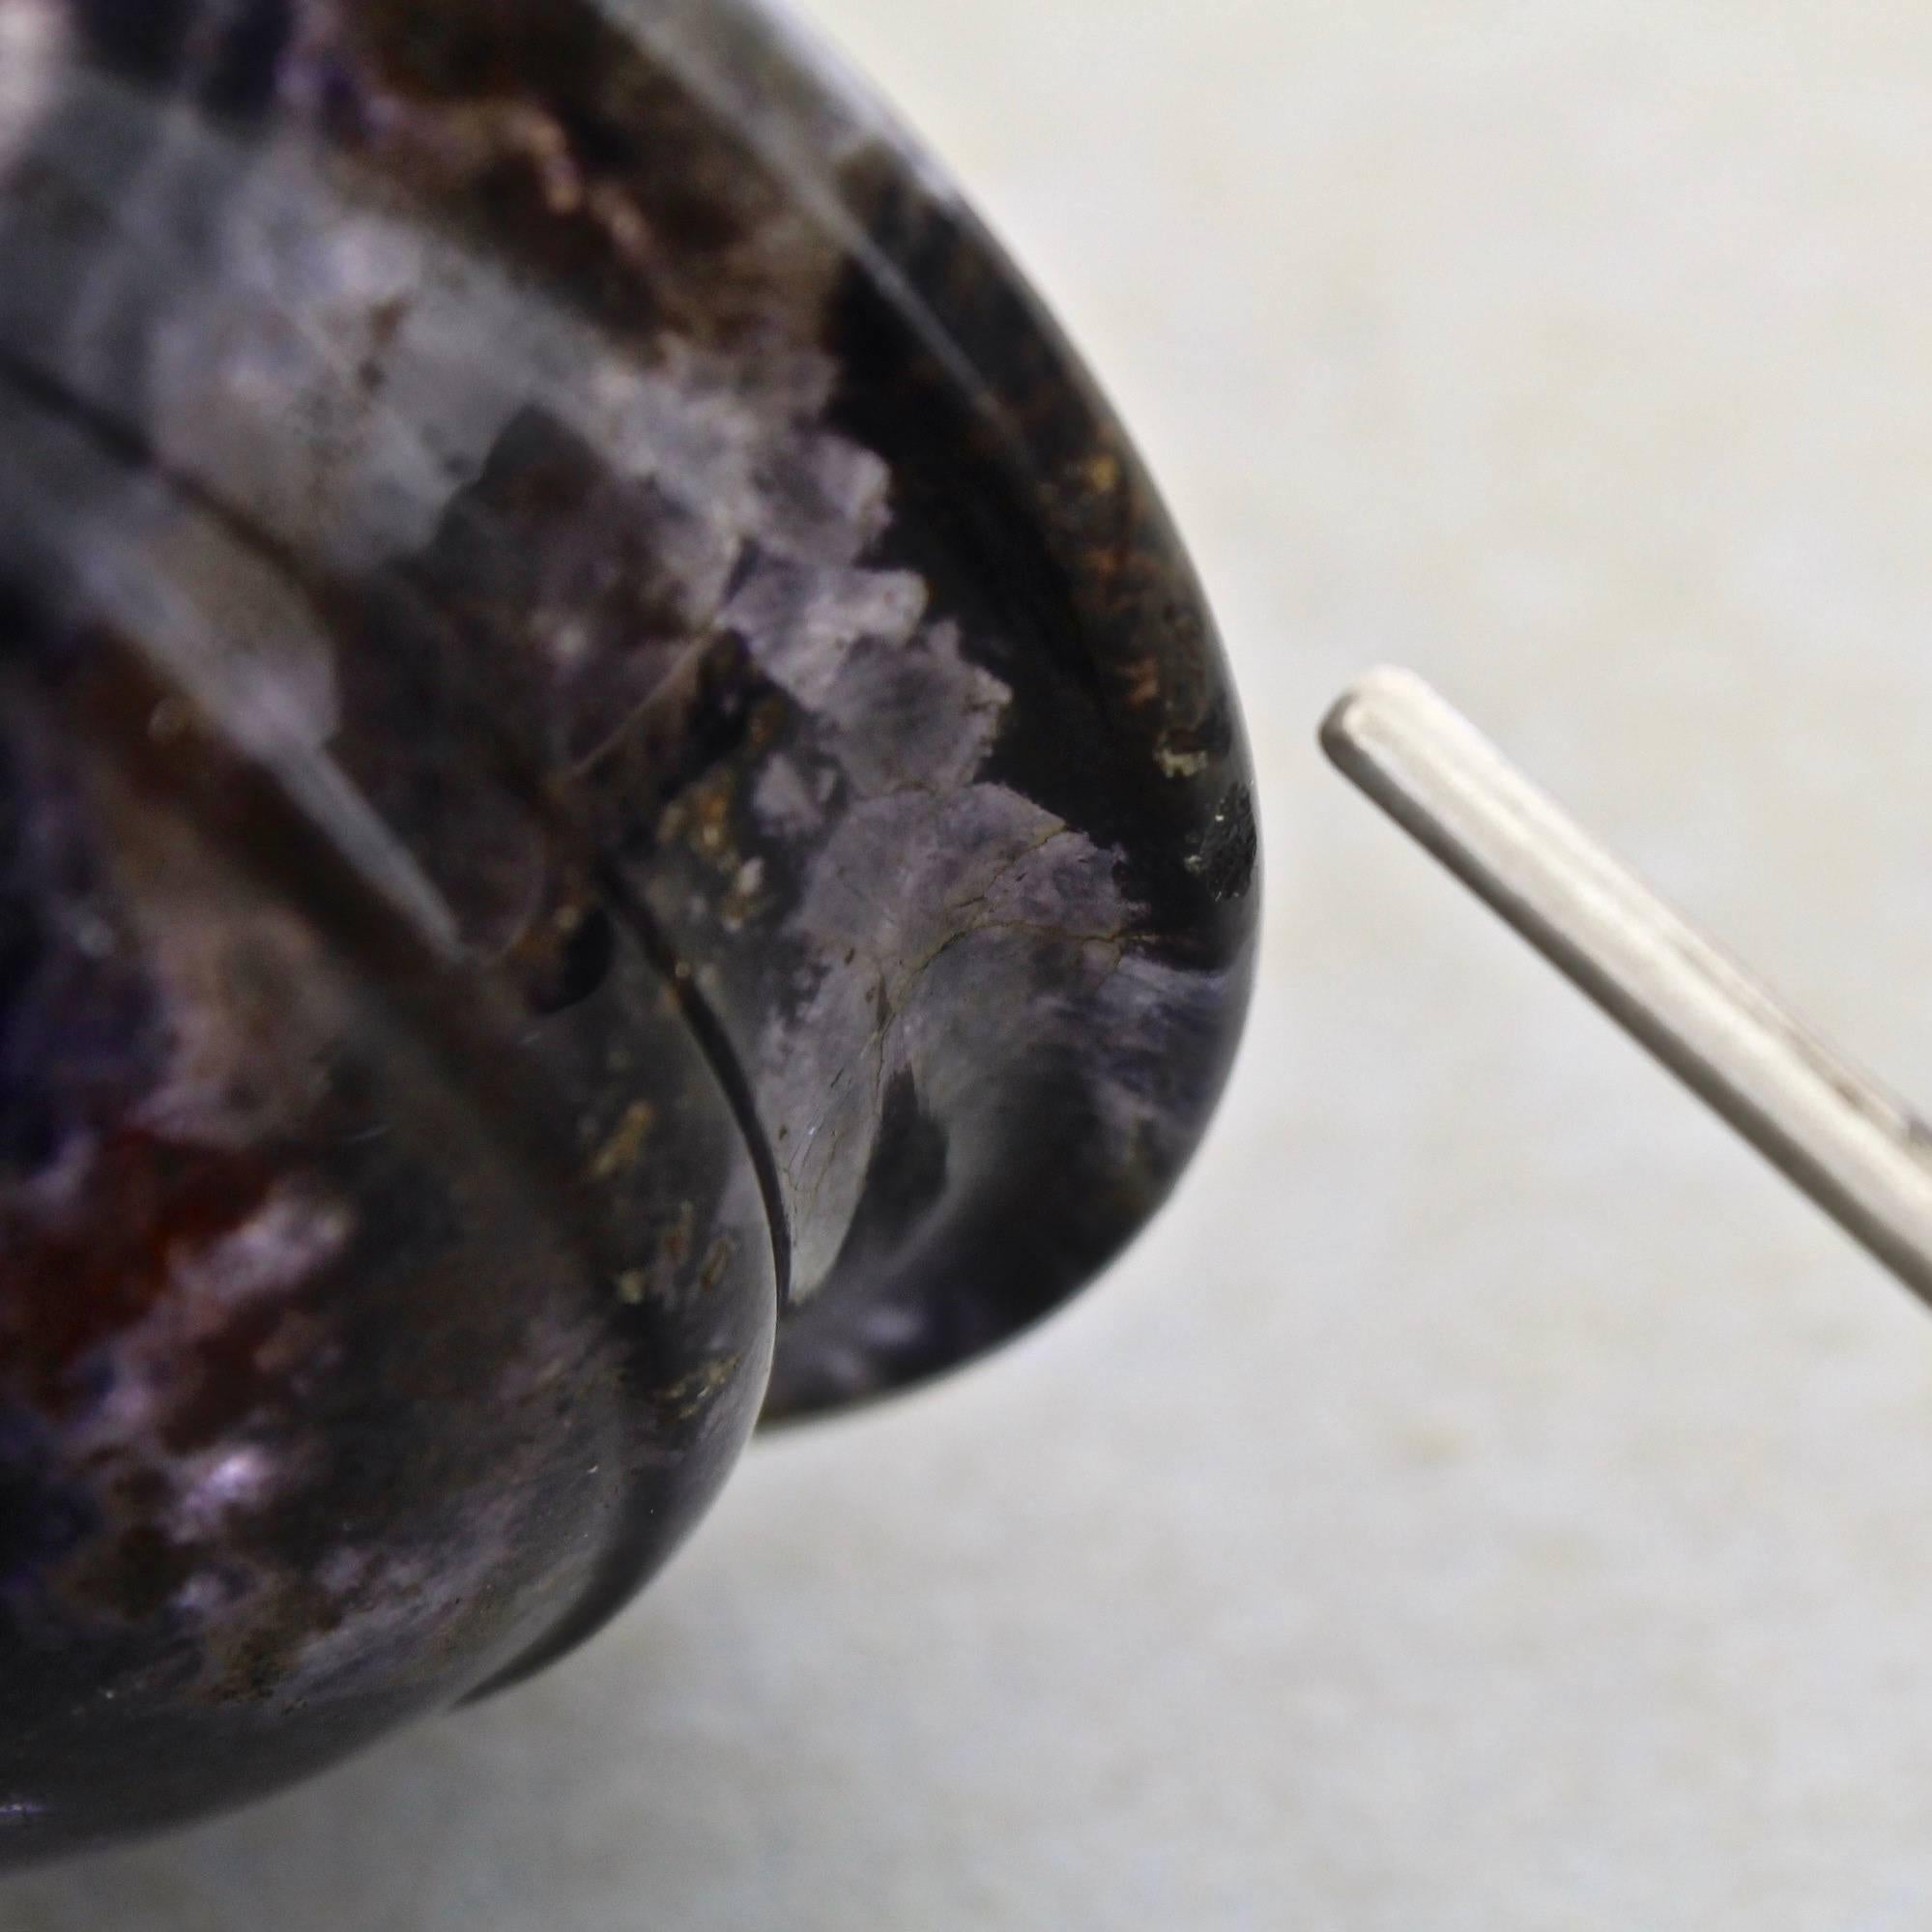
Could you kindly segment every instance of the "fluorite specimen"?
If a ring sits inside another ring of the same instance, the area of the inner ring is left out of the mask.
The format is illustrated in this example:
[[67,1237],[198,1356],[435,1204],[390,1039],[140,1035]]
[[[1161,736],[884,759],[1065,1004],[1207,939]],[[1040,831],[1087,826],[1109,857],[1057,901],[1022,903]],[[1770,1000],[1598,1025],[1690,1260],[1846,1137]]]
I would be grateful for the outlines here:
[[926,1375],[993,1344],[1073,1291],[1142,1223],[1194,1145],[1232,1051],[1254,923],[1255,839],[1239,719],[1197,588],[1133,454],[1047,321],[934,169],[850,83],[744,0],[0,0],[0,1862],[84,1844],[256,1795],[425,1710],[527,1672],[581,1639],[638,1588],[713,1494],[757,1417],[822,1409]]

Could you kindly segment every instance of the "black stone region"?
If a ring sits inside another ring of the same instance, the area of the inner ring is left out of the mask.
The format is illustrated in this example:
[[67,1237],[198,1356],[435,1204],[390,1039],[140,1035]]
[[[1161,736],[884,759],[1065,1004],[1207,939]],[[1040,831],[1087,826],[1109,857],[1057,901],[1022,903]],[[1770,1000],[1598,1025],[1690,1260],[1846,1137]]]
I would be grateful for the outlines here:
[[588,1638],[649,1580],[712,1501],[755,1427],[902,1391],[1002,1343],[1076,1293],[1147,1223],[1195,1149],[1233,1055],[1253,967],[1259,860],[1240,713],[1199,586],[1122,428],[1012,267],[894,123],[756,0],[8,0],[15,69],[0,91],[0,1863],[47,1857],[195,1818],[305,1775],[404,1723],[530,1675]]

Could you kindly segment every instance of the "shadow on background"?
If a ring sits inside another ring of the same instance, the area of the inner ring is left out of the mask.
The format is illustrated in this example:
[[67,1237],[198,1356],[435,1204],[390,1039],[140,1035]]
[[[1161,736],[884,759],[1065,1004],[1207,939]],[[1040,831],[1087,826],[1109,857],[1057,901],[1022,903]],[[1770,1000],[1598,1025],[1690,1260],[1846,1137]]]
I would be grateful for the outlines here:
[[719,1669],[732,1645],[648,1605],[548,1676],[481,1707],[430,1719],[334,1772],[254,1807],[185,1832],[0,1880],[0,1927],[6,1932],[393,1932],[430,1924],[594,1928],[679,1922],[678,1902],[748,1883],[749,1812],[741,1752],[784,1749],[758,1716],[749,1686]]

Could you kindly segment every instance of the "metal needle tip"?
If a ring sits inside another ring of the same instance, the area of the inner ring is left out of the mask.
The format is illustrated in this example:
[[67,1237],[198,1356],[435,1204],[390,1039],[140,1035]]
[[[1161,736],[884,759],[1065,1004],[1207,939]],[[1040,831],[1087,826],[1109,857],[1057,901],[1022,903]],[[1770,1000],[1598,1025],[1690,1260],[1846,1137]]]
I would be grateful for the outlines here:
[[1419,677],[1386,668],[1365,675],[1334,706],[1321,729],[1322,746],[1339,768],[1920,1297],[1932,1302],[1932,1136],[1905,1106],[1834,1053],[1588,836]]

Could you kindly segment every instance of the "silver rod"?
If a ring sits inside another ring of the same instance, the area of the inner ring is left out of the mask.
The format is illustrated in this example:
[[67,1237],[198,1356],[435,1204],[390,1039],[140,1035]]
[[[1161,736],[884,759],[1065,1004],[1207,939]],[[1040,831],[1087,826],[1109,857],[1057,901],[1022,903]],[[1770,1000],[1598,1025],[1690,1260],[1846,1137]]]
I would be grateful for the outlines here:
[[1322,744],[1337,766],[1920,1297],[1932,1302],[1932,1134],[1906,1107],[1832,1052],[1594,842],[1422,679],[1403,670],[1377,670],[1361,678],[1338,703],[1322,727]]

